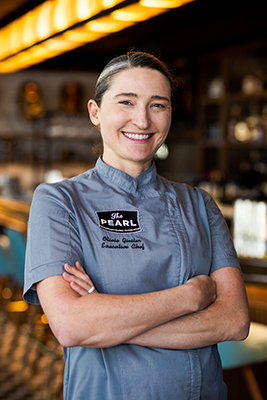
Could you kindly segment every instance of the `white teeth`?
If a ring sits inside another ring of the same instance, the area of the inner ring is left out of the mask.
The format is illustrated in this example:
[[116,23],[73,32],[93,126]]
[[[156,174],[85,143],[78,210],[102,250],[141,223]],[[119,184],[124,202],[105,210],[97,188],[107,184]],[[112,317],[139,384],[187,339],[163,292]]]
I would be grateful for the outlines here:
[[151,135],[139,134],[132,134],[124,133],[125,136],[131,139],[140,140],[144,140],[148,139]]

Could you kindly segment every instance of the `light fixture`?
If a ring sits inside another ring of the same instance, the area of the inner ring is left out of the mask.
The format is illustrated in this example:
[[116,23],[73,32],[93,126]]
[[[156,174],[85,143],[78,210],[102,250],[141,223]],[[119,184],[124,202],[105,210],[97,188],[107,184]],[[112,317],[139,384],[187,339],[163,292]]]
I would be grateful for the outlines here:
[[102,11],[102,6],[101,1],[95,0],[90,1],[86,0],[77,0],[76,3],[76,7],[77,19],[80,21],[84,21]]
[[133,22],[131,21],[117,21],[113,19],[113,18],[109,16],[105,16],[96,20],[94,20],[86,24],[86,27],[89,32],[98,32],[107,34],[119,31],[133,24]]
[[89,43],[89,42],[97,40],[106,35],[103,33],[101,34],[100,32],[96,33],[97,32],[91,32],[83,28],[77,28],[79,29],[75,29],[66,32],[61,35],[62,39],[72,42],[77,42],[81,44]]
[[187,3],[191,2],[191,0],[141,0],[140,3],[143,7],[163,8],[177,8]]
[[149,8],[141,6],[139,2],[138,4],[134,4],[129,6],[122,9],[117,10],[112,13],[111,16],[114,20],[121,21],[127,21],[138,22],[143,21],[156,16],[162,13],[167,11],[167,9],[163,8]]
[[7,73],[20,70],[36,64],[63,53],[82,46],[87,43],[97,40],[112,33],[120,31],[139,22],[144,21],[194,0],[88,0],[46,0],[42,4],[0,29],[0,73]]
[[36,26],[37,28],[37,35],[39,40],[42,40],[46,38],[52,33],[51,30],[51,26],[50,22],[52,18],[53,4],[51,1],[46,1],[40,9],[38,14]]

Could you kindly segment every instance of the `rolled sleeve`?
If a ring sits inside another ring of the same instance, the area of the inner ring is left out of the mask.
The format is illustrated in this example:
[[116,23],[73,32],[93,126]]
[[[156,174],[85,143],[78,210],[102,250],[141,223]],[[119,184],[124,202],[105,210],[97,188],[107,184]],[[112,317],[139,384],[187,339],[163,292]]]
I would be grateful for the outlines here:
[[36,283],[51,276],[60,275],[64,272],[64,264],[67,262],[73,265],[78,260],[82,263],[80,241],[74,215],[71,209],[66,196],[60,196],[60,191],[51,185],[41,185],[36,191],[32,204],[28,226],[27,246],[26,250],[24,296],[25,300],[34,304],[39,304],[39,300],[35,288]]

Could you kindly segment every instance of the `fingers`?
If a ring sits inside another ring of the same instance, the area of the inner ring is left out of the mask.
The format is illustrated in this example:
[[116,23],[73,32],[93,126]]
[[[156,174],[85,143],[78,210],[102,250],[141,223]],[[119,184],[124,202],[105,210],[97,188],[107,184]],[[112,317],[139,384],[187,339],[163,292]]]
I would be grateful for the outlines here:
[[74,267],[67,263],[64,266],[65,270],[70,274],[76,277],[81,279],[85,279],[85,277],[88,277],[90,279],[88,275],[87,275],[79,262],[78,261],[75,263],[75,267]]
[[73,281],[69,283],[71,284],[70,285],[71,289],[81,296],[85,296],[88,295],[88,291],[82,286],[81,286],[75,282]]
[[66,263],[64,267],[67,272],[64,272],[62,276],[64,280],[68,282],[73,290],[82,296],[90,294],[94,292],[95,290],[93,283],[90,278],[86,273],[80,263],[78,261],[75,263],[75,267],[71,266],[70,264]]
[[82,266],[79,261],[76,261],[75,266],[78,270],[84,273],[85,273],[85,272]]

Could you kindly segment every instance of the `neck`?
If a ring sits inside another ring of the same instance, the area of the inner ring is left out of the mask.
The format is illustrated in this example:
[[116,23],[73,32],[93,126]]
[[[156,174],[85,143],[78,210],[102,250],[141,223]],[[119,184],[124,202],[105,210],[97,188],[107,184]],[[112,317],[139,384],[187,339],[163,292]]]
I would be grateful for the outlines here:
[[116,160],[116,162],[115,162],[111,160],[103,154],[102,159],[102,161],[109,165],[126,173],[136,179],[140,174],[150,168],[152,163],[152,160],[150,160],[142,162],[132,162],[127,160],[127,163],[123,160]]

